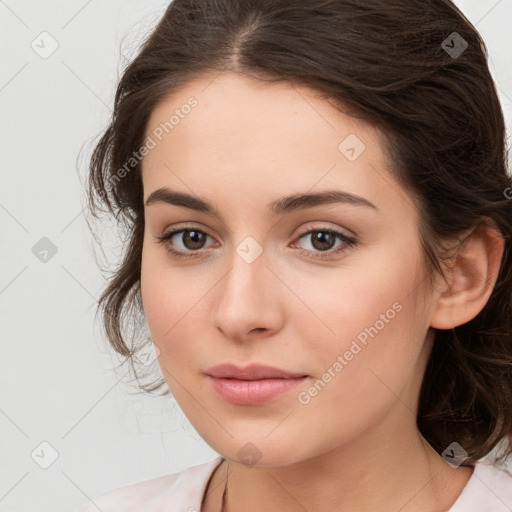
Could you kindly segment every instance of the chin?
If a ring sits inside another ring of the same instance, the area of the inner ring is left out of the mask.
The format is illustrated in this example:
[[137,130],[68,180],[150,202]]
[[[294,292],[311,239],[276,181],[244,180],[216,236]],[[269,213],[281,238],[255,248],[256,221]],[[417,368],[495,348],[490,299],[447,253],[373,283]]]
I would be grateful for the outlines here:
[[210,444],[211,447],[223,457],[234,463],[246,466],[247,468],[256,467],[281,467],[288,466],[309,458],[307,453],[296,449],[296,443],[290,442],[286,443],[281,439],[270,440],[263,435],[256,437],[250,442],[245,435],[243,439],[231,438],[225,441],[222,445],[218,442]]

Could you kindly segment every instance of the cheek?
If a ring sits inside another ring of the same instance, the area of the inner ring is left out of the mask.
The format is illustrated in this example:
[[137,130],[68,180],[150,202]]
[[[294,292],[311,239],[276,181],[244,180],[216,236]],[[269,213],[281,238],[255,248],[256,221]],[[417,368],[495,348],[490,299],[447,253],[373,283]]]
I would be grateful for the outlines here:
[[162,261],[162,256],[159,250],[151,248],[143,249],[141,267],[141,295],[146,319],[154,342],[159,346],[160,350],[164,349],[166,339],[171,339],[179,318],[184,316],[186,312],[186,302],[190,295],[182,293],[184,289],[180,287],[180,273],[176,272],[171,276],[170,270]]
[[305,294],[309,289],[308,303],[322,321],[318,322],[310,315],[303,319],[302,332],[308,333],[310,357],[315,363],[314,368],[319,372],[314,376],[322,381],[318,386],[325,398],[319,400],[317,405],[335,402],[349,407],[370,402],[375,404],[400,393],[412,373],[417,362],[428,327],[428,309],[422,309],[418,296],[421,284],[420,268],[416,256],[410,251],[406,260],[393,249],[379,255],[379,264],[371,264],[362,257],[356,267],[342,269],[336,281],[326,275],[324,279],[314,276],[308,282],[300,280],[300,293]]
[[348,441],[382,419],[398,403],[397,410],[409,417],[409,412],[414,410],[413,392],[415,379],[421,374],[422,366],[420,358],[422,340],[421,330],[415,322],[416,305],[407,292],[390,291],[387,295],[368,297],[352,315],[345,316],[342,308],[330,317],[331,325],[336,332],[335,342],[330,341],[333,337],[319,337],[313,346],[309,347],[310,360],[318,361],[313,367],[317,371],[308,386],[300,390],[296,398],[296,421],[309,431],[322,430],[323,437],[314,440],[320,450],[327,449],[339,443]]
[[[295,315],[295,321],[302,322],[303,332],[316,333],[312,339],[316,339],[320,343],[325,343],[338,351],[344,348],[348,349],[351,341],[357,338],[363,343],[373,335],[391,331],[390,326],[403,324],[405,317],[416,315],[416,296],[413,292],[418,283],[417,266],[413,257],[404,262],[404,257],[387,248],[371,259],[365,255],[355,258],[339,269],[328,269],[293,278],[294,292],[308,308],[304,315]],[[301,307],[297,302],[297,314]]]
[[159,360],[162,367],[174,373],[192,368],[196,359],[197,351],[201,351],[202,341],[198,335],[201,334],[203,340],[208,335],[205,331],[206,319],[210,318],[208,308],[208,293],[214,287],[216,280],[207,270],[200,271],[202,277],[198,277],[199,270],[190,267],[178,269],[170,266],[164,250],[143,250],[141,266],[141,294],[146,320],[154,342],[162,352]]
[[176,336],[176,332],[180,329],[182,323],[186,321],[187,315],[191,313],[189,302],[192,295],[187,289],[187,293],[182,293],[186,288],[180,288],[179,279],[174,278],[171,285],[171,280],[154,269],[150,269],[145,275],[143,270],[141,274],[141,293],[145,316],[154,341],[162,351]]

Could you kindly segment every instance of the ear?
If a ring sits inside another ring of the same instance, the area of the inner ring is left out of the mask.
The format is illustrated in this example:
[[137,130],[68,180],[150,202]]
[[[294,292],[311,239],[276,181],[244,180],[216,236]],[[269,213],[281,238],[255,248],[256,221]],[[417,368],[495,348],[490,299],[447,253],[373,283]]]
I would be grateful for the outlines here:
[[441,275],[437,292],[437,303],[434,308],[431,319],[431,326],[438,329],[450,329],[463,324],[475,318],[485,306],[495,285],[498,275],[504,250],[504,241],[499,230],[491,219],[488,219],[466,234],[466,239],[458,249],[448,269],[447,277],[448,285]]

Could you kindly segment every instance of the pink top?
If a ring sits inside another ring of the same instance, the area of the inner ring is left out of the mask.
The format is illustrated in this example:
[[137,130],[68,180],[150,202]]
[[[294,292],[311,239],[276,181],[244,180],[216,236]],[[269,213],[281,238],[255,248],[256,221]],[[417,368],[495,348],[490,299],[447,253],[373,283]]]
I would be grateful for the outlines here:
[[[219,456],[212,461],[199,465],[189,467],[178,473],[171,474],[140,482],[109,491],[92,501],[82,506],[77,512],[141,512],[200,512],[200,505],[209,478],[215,469],[222,462],[223,458]],[[495,466],[481,462],[477,462],[472,475],[459,497],[447,512],[512,512],[512,474]]]

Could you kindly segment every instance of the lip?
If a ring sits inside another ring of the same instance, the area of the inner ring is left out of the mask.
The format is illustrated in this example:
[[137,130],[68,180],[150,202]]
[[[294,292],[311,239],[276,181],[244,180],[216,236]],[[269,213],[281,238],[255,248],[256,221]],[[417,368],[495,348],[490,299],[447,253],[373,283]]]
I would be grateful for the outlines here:
[[211,368],[205,372],[210,383],[218,395],[228,402],[238,405],[257,405],[262,404],[294,388],[305,381],[309,376],[302,373],[290,372],[282,369],[256,364],[251,364],[243,369],[231,364],[223,364]]
[[290,372],[279,368],[254,363],[242,368],[238,367],[233,364],[223,364],[212,367],[204,372],[211,377],[245,380],[276,379],[287,379],[308,376],[303,373]]

